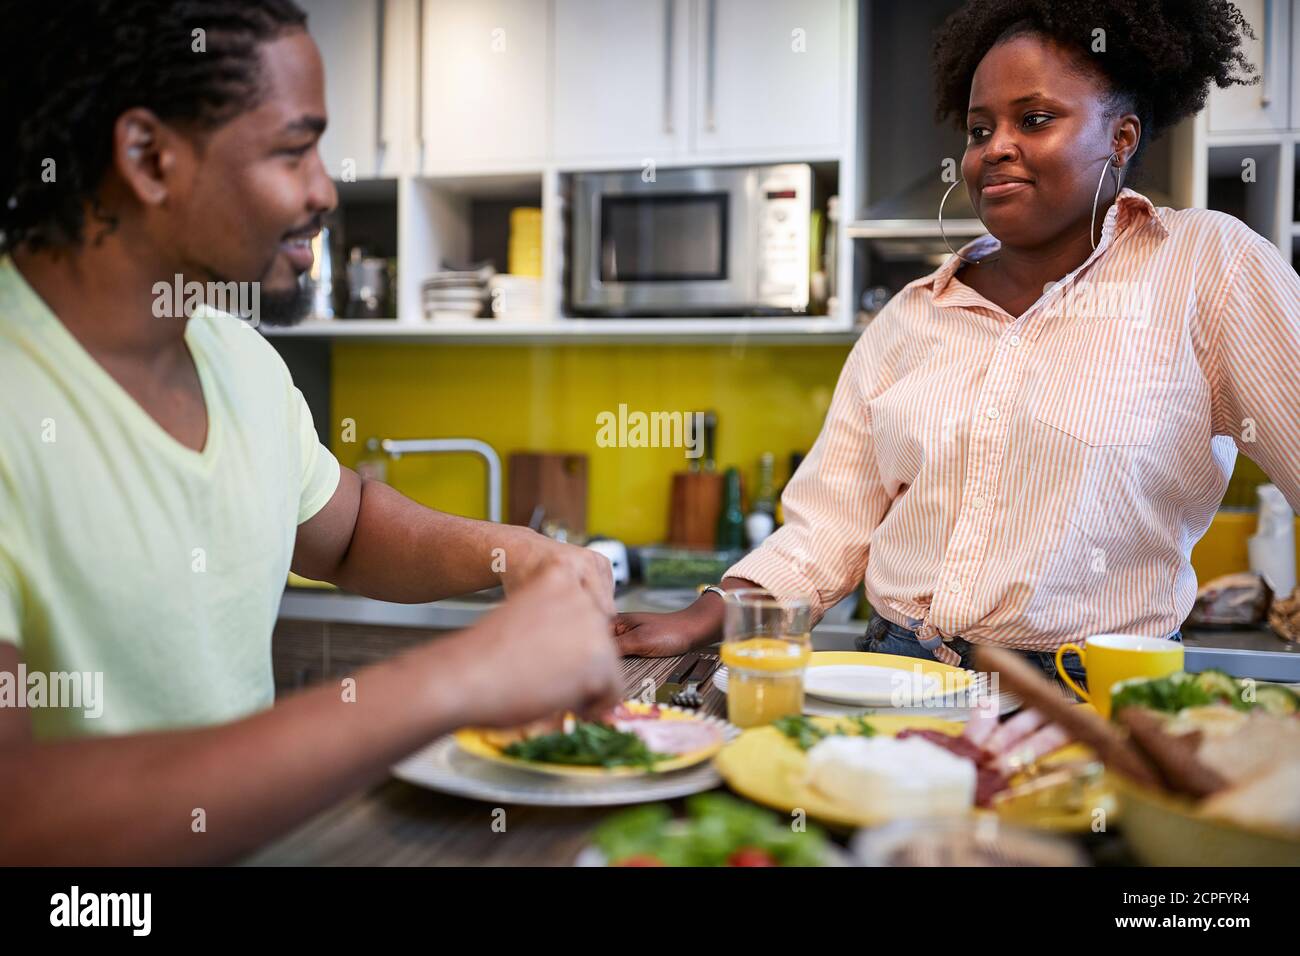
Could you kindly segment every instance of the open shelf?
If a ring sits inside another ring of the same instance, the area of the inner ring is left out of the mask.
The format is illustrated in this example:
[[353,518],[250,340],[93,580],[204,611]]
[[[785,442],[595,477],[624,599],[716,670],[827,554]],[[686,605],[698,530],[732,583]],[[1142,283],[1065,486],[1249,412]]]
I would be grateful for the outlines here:
[[[1231,214],[1274,243],[1279,245],[1283,235],[1290,232],[1290,211],[1282,208],[1281,185],[1281,146],[1276,143],[1266,144],[1209,147],[1207,167],[1208,171],[1207,207]],[[1252,178],[1244,179],[1249,171]]]
[[398,225],[397,182],[391,178],[335,182],[338,195],[338,205],[324,217],[324,225],[328,228],[332,274],[332,294],[330,298],[335,318],[345,317],[349,307],[349,252],[355,248],[361,249],[362,256],[387,260],[390,277],[390,292],[382,306],[385,311],[396,309],[394,268],[398,249]]
[[459,268],[476,261],[490,261],[498,272],[506,272],[510,211],[517,207],[543,207],[543,176],[541,171],[478,175],[417,177],[401,180],[399,206],[402,212],[401,255],[402,272],[397,310],[403,325],[423,326],[424,316],[421,287],[425,280],[451,263]]
[[414,323],[391,320],[343,320],[303,323],[297,326],[261,328],[267,337],[279,339],[324,339],[354,341],[418,341],[465,344],[562,342],[579,344],[657,342],[733,343],[741,339],[771,344],[801,344],[820,345],[852,343],[860,333],[860,329],[846,328],[840,320],[827,318],[751,319],[685,318],[635,319],[564,319],[550,322],[510,323],[488,319],[461,323]]

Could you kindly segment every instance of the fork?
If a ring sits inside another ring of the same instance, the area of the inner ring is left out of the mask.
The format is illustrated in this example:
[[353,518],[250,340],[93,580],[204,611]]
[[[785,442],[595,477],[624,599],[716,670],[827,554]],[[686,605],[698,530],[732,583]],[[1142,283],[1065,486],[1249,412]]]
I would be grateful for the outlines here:
[[710,661],[702,661],[705,665],[704,672],[697,676],[693,676],[688,679],[685,687],[674,694],[671,699],[672,705],[690,709],[697,709],[703,705],[703,698],[697,688],[708,679],[716,668],[716,662]]

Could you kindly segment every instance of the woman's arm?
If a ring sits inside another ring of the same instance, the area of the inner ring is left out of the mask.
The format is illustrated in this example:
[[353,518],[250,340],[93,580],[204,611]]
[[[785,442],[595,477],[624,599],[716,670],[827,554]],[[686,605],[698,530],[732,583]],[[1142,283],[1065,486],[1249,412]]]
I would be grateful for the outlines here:
[[[787,485],[781,500],[786,523],[751,554],[729,569],[722,583],[725,590],[758,586],[777,593],[801,593],[813,598],[815,619],[859,584],[865,574],[870,536],[889,507],[890,498],[878,474],[866,399],[881,389],[880,358],[886,351],[887,313],[882,313],[854,347],[842,371],[822,430],[803,464]],[[720,639],[723,614],[722,598],[707,592],[687,609],[671,614],[625,614],[616,619],[616,633],[622,653],[640,656],[670,656]]]
[[1232,265],[1219,303],[1210,307],[1211,381],[1214,392],[1214,433],[1233,436],[1239,450],[1261,466],[1283,493],[1293,509],[1300,510],[1300,277],[1270,242],[1254,235]]

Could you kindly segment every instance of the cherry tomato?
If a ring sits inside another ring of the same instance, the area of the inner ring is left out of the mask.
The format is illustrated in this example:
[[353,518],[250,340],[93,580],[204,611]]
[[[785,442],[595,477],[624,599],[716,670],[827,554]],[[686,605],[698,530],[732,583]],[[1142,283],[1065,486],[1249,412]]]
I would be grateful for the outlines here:
[[647,855],[643,854],[626,858],[615,865],[623,867],[660,867],[664,865],[659,859],[651,855]]
[[728,859],[728,865],[735,867],[773,867],[779,865],[773,857],[763,849],[751,847],[744,847],[734,852]]

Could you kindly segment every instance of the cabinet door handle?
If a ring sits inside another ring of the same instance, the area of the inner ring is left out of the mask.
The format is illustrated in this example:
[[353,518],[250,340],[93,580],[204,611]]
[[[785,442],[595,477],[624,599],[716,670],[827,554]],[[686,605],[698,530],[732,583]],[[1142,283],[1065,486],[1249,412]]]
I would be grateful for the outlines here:
[[377,150],[382,152],[386,147],[384,115],[385,100],[384,95],[384,70],[385,24],[385,8],[388,0],[376,0],[376,97],[375,142]]
[[424,87],[425,79],[423,69],[423,56],[426,39],[425,34],[425,13],[424,0],[417,0],[417,9],[416,86],[416,143],[419,154],[420,163],[423,164],[424,154],[424,117],[423,113]]
[[1264,0],[1262,35],[1262,73],[1260,99],[1260,106],[1263,110],[1272,104],[1271,85],[1271,58],[1270,51],[1273,29],[1273,0]]
[[674,45],[674,9],[676,0],[664,0],[664,28],[665,32],[664,51],[663,125],[665,134],[672,135],[673,131]]
[[715,104],[716,82],[716,0],[708,0],[706,16],[706,38],[707,54],[706,77],[706,99],[705,120],[706,130],[710,132],[716,131],[716,115]]

